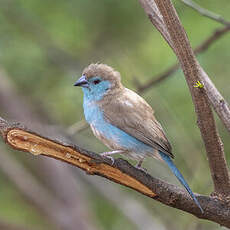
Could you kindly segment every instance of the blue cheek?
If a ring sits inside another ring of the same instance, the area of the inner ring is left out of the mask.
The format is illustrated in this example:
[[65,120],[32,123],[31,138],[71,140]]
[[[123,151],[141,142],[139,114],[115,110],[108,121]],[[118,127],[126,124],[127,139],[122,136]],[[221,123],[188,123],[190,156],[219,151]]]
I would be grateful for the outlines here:
[[89,88],[82,88],[84,95],[84,100],[92,101],[96,101],[101,100],[106,92],[110,87],[111,85],[109,81],[103,81],[98,84],[95,85],[92,80],[89,85]]

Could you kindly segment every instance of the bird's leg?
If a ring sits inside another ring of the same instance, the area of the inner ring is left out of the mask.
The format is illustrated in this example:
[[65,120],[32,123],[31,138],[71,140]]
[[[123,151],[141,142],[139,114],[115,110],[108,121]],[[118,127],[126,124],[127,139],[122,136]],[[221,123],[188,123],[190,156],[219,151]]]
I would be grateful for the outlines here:
[[122,150],[113,150],[115,151],[104,152],[99,154],[103,157],[106,157],[110,159],[111,159],[113,165],[114,161],[113,157],[111,157],[111,155],[116,154],[120,154],[126,152]]
[[139,161],[135,166],[136,168],[145,172],[147,172],[147,169],[141,167],[142,164],[144,160],[144,158],[143,158],[140,160]]

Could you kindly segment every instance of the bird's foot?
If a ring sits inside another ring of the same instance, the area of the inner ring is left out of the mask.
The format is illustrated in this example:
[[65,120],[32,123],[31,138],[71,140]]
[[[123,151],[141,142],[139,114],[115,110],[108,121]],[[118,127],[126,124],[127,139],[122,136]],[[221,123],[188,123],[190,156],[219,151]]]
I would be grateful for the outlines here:
[[120,154],[125,152],[122,150],[115,150],[113,151],[112,151],[100,153],[101,156],[104,157],[108,158],[112,161],[112,165],[113,165],[115,160],[114,159],[114,158],[110,156],[114,154]]
[[109,156],[103,156],[103,155],[101,156],[111,160],[112,161],[112,165],[113,165],[115,161],[113,157]]
[[115,160],[114,159],[114,158],[109,155],[111,155],[117,153],[116,151],[112,151],[110,152],[106,152],[100,153],[101,156],[109,159],[112,161],[112,165],[113,165]]

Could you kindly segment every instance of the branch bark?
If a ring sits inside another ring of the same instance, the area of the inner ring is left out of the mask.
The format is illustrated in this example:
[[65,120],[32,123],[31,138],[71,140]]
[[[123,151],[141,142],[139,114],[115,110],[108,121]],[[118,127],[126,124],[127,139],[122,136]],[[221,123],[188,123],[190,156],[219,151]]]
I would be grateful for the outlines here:
[[113,165],[109,159],[105,159],[95,153],[84,150],[73,144],[66,143],[61,139],[55,138],[51,139],[41,134],[29,130],[19,124],[11,124],[0,117],[0,132],[2,137],[9,146],[20,151],[29,152],[35,155],[42,155],[66,162],[80,168],[85,171],[90,175],[96,175],[104,177],[115,182],[131,188],[149,197],[159,201],[169,206],[183,210],[200,218],[211,220],[227,227],[230,227],[230,204],[222,199],[215,197],[197,195],[200,203],[205,212],[202,215],[199,209],[194,203],[185,190],[157,179],[142,171],[137,169],[124,160],[120,159],[116,159]]
[[[230,180],[229,173],[224,153],[223,145],[220,138],[216,127],[215,122],[209,102],[205,92],[210,95],[209,99],[213,99],[213,90],[217,91],[214,85],[208,85],[206,81],[204,83],[204,75],[207,77],[197,61],[194,54],[184,29],[170,0],[154,0],[160,12],[163,17],[164,25],[170,35],[170,43],[173,44],[173,49],[178,58],[191,93],[197,116],[197,121],[205,146],[207,154],[214,187],[215,194],[226,196],[230,196]],[[153,0],[139,0],[145,11],[149,16],[149,14]],[[204,89],[194,87],[195,84],[200,81],[204,84]],[[216,106],[216,102],[212,101],[213,106]]]

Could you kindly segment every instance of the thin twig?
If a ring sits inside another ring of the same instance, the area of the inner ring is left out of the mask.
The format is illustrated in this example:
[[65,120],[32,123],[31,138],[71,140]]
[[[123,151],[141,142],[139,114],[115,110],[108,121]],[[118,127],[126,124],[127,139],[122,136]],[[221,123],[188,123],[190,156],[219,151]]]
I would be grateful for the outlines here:
[[[137,89],[138,93],[143,93],[150,89],[152,87],[165,80],[178,70],[180,67],[179,63],[177,63],[171,66],[163,72],[151,78],[150,80],[143,84],[136,84]],[[230,31],[230,25],[229,25],[222,28],[217,29],[204,41],[194,49],[194,53],[197,55],[202,53],[203,52],[204,52],[215,42],[228,32]]]
[[1,118],[0,119],[0,133],[7,144],[12,148],[37,155],[42,155],[66,162],[80,168],[85,171],[90,175],[96,175],[104,177],[115,182],[131,188],[149,197],[159,201],[165,204],[188,212],[200,218],[211,220],[229,228],[230,226],[230,220],[229,203],[222,200],[217,197],[213,197],[198,195],[197,196],[204,211],[203,215],[200,210],[189,196],[185,190],[157,179],[146,173],[132,166],[126,161],[122,159],[116,159],[113,164],[109,159],[105,159],[95,153],[84,150],[74,144],[66,143],[60,138],[51,139],[41,134],[37,134],[18,124],[10,124]]
[[183,3],[200,13],[201,15],[209,18],[216,21],[221,24],[229,26],[230,24],[230,22],[224,19],[222,16],[215,13],[202,7],[198,4],[194,2],[191,0],[181,0]]

